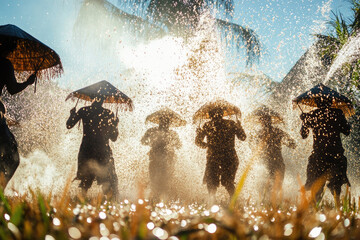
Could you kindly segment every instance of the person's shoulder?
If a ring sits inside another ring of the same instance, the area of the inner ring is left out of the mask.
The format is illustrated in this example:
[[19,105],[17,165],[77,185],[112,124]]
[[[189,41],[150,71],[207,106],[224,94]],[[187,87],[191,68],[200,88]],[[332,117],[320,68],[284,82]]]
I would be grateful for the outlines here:
[[107,115],[114,116],[114,114],[110,109],[104,108],[103,109],[103,110]]
[[213,123],[210,121],[206,122],[205,122],[202,127],[204,129],[209,128]]
[[152,127],[146,130],[146,134],[150,134],[158,132],[158,127]]
[[87,107],[82,107],[78,110],[78,114],[79,113],[87,112],[90,108],[90,106],[85,106]]
[[223,119],[224,124],[230,127],[236,127],[236,125],[235,121],[228,119]]
[[0,57],[0,63],[3,64],[12,65],[11,61],[9,59],[2,57]]
[[341,115],[344,114],[342,110],[337,108],[330,108],[330,110],[337,114]]
[[0,68],[4,70],[5,69],[13,69],[13,66],[10,60],[6,58],[0,57]]

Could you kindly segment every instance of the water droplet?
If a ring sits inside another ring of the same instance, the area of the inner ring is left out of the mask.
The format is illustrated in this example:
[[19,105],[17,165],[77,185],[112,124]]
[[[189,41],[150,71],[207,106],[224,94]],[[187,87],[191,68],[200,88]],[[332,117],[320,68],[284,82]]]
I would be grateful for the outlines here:
[[53,236],[49,235],[46,235],[45,238],[45,240],[56,240]]
[[348,218],[344,220],[344,226],[347,227],[350,225],[350,220]]
[[217,226],[213,223],[211,223],[211,224],[207,226],[206,230],[210,233],[211,233],[211,234],[216,232],[217,228]]
[[58,218],[54,218],[53,221],[53,225],[58,226],[61,224],[60,220]]
[[147,225],[147,228],[150,230],[154,229],[155,226],[153,222],[149,222]]
[[318,218],[320,222],[325,222],[326,220],[326,215],[324,214],[320,214]]
[[322,230],[322,227],[316,227],[314,228],[310,231],[310,232],[308,236],[312,238],[315,238],[319,236]]
[[212,206],[210,211],[213,213],[215,213],[219,211],[220,209],[218,205],[214,205]]
[[160,239],[167,239],[168,237],[168,233],[164,230],[158,227],[154,228],[156,229],[153,229],[152,233],[157,237]]
[[104,212],[100,212],[99,215],[100,219],[106,219],[106,213]]
[[75,227],[70,227],[68,230],[68,232],[71,238],[77,239],[81,238],[81,232]]

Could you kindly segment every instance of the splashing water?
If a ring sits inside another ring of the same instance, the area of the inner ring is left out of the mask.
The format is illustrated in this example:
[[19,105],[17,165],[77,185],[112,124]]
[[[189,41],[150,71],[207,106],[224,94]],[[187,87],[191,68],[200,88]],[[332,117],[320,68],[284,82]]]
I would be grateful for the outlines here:
[[[185,127],[175,128],[182,142],[182,147],[177,153],[176,171],[172,181],[175,196],[185,199],[205,200],[207,193],[206,187],[202,183],[206,160],[206,152],[195,146],[194,142],[197,125],[192,124],[192,116],[198,108],[206,102],[222,98],[240,107],[243,114],[242,120],[246,133],[251,133],[256,126],[247,121],[247,116],[258,103],[270,101],[262,95],[263,82],[256,85],[240,82],[235,83],[228,75],[226,70],[224,44],[214,26],[214,20],[207,12],[202,15],[194,35],[186,39],[178,37],[166,36],[150,40],[132,36],[123,26],[123,22],[117,22],[108,16],[106,9],[94,8],[88,14],[99,17],[96,24],[78,21],[75,26],[74,42],[70,43],[77,67],[68,66],[68,72],[64,62],[65,74],[58,82],[67,81],[73,90],[104,79],[109,81],[133,99],[135,108],[134,112],[119,112],[119,138],[115,143],[111,143],[119,182],[119,189],[121,196],[131,198],[136,196],[139,188],[148,191],[149,180],[148,173],[148,147],[140,145],[140,139],[151,125],[145,125],[145,117],[164,106],[168,107],[181,114],[188,123]],[[75,176],[82,129],[76,127],[67,131],[65,124],[74,103],[64,101],[70,90],[64,90],[51,83],[42,83],[34,95],[31,88],[8,100],[16,103],[11,105],[8,111],[21,121],[21,126],[12,129],[19,143],[21,156],[21,164],[7,188],[6,194],[25,193],[30,186],[46,193],[50,191],[54,194],[61,193],[67,181],[71,181]],[[286,166],[286,173],[284,185],[289,196],[297,195],[298,185],[296,181],[296,174],[304,176],[306,162],[311,150],[311,140],[300,142],[298,131],[299,119],[289,118],[284,126],[292,136],[297,137],[299,149],[295,151],[284,148],[283,153]],[[256,198],[262,194],[262,189],[254,192],[254,186],[261,186],[266,179],[266,168],[260,163],[261,157],[251,158],[252,152],[248,141],[242,142],[236,141],[236,148],[240,162],[236,182],[250,159],[255,159],[244,189],[244,197],[251,196]],[[286,117],[300,114],[287,109],[283,112]],[[76,194],[78,181],[72,183],[71,193]],[[218,195],[227,195],[226,190],[221,188]],[[78,40],[84,37],[81,31],[88,33],[85,41]],[[105,107],[116,110],[115,106],[107,105]],[[106,30],[98,31],[102,26],[107,26]],[[79,106],[90,104],[80,102]],[[94,193],[101,190],[95,187]],[[315,65],[310,61],[309,66]]]

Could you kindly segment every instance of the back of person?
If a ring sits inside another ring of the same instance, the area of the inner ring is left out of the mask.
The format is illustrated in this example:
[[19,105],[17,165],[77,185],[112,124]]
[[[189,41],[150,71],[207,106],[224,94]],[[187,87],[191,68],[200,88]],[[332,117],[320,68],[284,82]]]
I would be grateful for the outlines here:
[[175,131],[168,129],[170,130],[163,130],[158,127],[156,127],[149,129],[145,134],[144,139],[147,139],[151,148],[151,151],[168,153],[170,152],[174,152],[175,148],[179,148],[181,144],[178,135]]
[[11,72],[13,75],[14,70],[12,65],[10,61],[9,60],[5,58],[0,56],[0,94],[4,87],[7,83],[8,82],[6,82],[9,77],[10,75],[11,77]]
[[233,150],[234,150],[235,142],[235,136],[237,133],[237,128],[235,122],[231,120],[221,119],[220,119],[216,121],[210,121],[204,124],[203,129],[207,138],[208,148],[210,150],[214,150],[218,152]]
[[95,106],[94,105],[90,106],[81,108],[78,112],[79,117],[82,119],[83,125],[83,137],[81,147],[83,154],[92,158],[107,159],[111,154],[111,150],[109,144],[109,138],[114,142],[117,138],[117,131],[116,127],[113,123],[114,118],[114,114],[110,110],[106,109],[101,106]]
[[314,141],[313,145],[314,151],[319,152],[326,152],[343,153],[344,149],[342,147],[340,133],[347,135],[350,133],[350,126],[347,122],[343,113],[342,110],[333,108],[320,108],[313,111],[309,114],[305,120],[304,127],[312,128]]
[[90,106],[88,107],[84,107],[79,110],[79,115],[81,116],[83,124],[83,138],[92,141],[108,143],[111,136],[111,122],[114,117],[111,111],[100,106],[94,107],[96,106]]
[[260,130],[258,134],[259,140],[262,145],[262,150],[260,154],[262,157],[263,155],[266,160],[282,159],[281,149],[282,147],[282,141],[284,136],[284,132],[280,129],[275,127],[272,127],[268,128],[264,128]]

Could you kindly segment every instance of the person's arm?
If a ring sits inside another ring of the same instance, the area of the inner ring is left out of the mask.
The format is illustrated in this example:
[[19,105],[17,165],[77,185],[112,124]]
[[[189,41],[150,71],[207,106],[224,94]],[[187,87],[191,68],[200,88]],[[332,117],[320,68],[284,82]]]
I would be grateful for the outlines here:
[[75,125],[81,118],[79,113],[81,110],[80,108],[79,112],[76,112],[76,108],[74,106],[74,108],[70,110],[70,115],[66,123],[67,129],[70,129],[75,126]]
[[347,120],[346,120],[345,116],[341,110],[341,116],[339,118],[340,122],[340,126],[341,132],[342,133],[347,136],[349,135],[351,131],[351,127]]
[[287,133],[286,132],[282,132],[283,137],[282,138],[283,143],[288,147],[292,149],[295,149],[296,147],[296,143],[294,139]]
[[112,112],[111,115],[111,122],[110,120],[111,127],[110,140],[114,142],[117,140],[119,134],[118,127],[119,120],[117,116],[116,118]]
[[150,143],[150,135],[151,129],[148,129],[145,133],[141,140],[141,143],[144,145],[149,145]]
[[303,139],[307,138],[309,134],[309,128],[308,123],[309,125],[308,117],[309,119],[308,114],[304,113],[303,112],[300,116],[300,118],[302,121],[302,125],[300,131],[300,133]]
[[236,123],[236,135],[239,140],[244,141],[246,140],[246,135],[244,129],[243,129],[239,120],[237,120]]
[[9,61],[5,67],[4,66],[4,71],[5,71],[3,75],[6,84],[5,84],[8,91],[11,95],[13,95],[20,92],[26,88],[28,86],[34,83],[36,78],[36,72],[29,76],[29,77],[26,81],[22,83],[18,83],[16,80],[15,74],[14,73],[14,69],[10,61]]
[[200,128],[202,127],[198,127],[196,131],[197,134],[195,139],[195,143],[198,147],[203,148],[204,148],[204,149],[208,147],[208,144],[205,142],[204,141],[206,134],[206,132],[202,129]]
[[174,145],[176,149],[180,149],[182,146],[180,139],[177,133],[175,131],[173,137],[174,135]]

